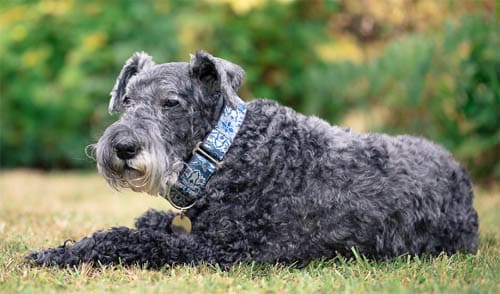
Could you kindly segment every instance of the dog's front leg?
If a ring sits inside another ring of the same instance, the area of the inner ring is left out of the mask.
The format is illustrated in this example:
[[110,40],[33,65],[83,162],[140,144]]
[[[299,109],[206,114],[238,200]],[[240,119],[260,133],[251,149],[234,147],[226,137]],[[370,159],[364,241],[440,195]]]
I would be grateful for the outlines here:
[[171,211],[163,211],[150,209],[136,219],[135,225],[137,229],[148,229],[166,232],[171,232],[170,226],[171,228],[172,219],[178,214]]
[[209,248],[201,237],[193,234],[179,236],[169,233],[148,229],[132,229],[124,227],[118,227],[105,231],[99,231],[88,237],[83,238],[71,246],[65,245],[45,250],[31,252],[26,258],[33,261],[39,265],[49,265],[70,266],[77,265],[83,262],[89,262],[95,265],[104,264],[138,264],[157,267],[167,264],[185,264],[198,263],[202,261],[212,262],[216,261],[212,255],[216,250]]

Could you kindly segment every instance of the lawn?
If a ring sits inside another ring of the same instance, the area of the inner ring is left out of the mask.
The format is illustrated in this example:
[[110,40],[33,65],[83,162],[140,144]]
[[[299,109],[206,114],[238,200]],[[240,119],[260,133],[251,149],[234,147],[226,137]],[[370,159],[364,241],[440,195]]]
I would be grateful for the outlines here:
[[126,293],[143,292],[235,292],[265,293],[270,292],[312,292],[329,293],[338,291],[358,293],[371,292],[481,292],[500,293],[500,193],[499,189],[485,190],[476,187],[475,206],[479,212],[481,237],[478,255],[465,255],[441,256],[434,258],[403,257],[392,261],[376,262],[367,260],[359,256],[352,260],[337,259],[314,262],[302,270],[278,265],[241,264],[224,271],[215,266],[184,266],[166,267],[160,270],[147,270],[136,267],[104,267],[96,269],[85,265],[71,269],[33,267],[23,261],[23,257],[30,249],[60,245],[65,239],[78,239],[97,230],[119,225],[132,226],[135,217],[151,207],[158,209],[172,209],[164,199],[126,192],[119,193],[107,187],[104,181],[94,173],[43,173],[21,170],[0,172],[0,293],[21,292],[53,292],[63,290],[74,292],[104,292],[113,291]]

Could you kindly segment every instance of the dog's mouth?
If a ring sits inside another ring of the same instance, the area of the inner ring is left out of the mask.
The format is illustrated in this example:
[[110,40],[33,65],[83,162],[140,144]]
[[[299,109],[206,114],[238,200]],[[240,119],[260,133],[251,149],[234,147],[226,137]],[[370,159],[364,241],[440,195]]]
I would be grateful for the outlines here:
[[104,160],[98,161],[98,172],[107,180],[110,185],[116,189],[125,188],[129,188],[136,192],[146,192],[150,194],[156,194],[158,190],[158,184],[154,182],[155,174],[154,170],[151,166],[150,156],[145,152],[141,152],[139,155],[133,158],[124,160],[117,157],[116,154],[111,155],[111,160],[107,161]]
[[144,171],[141,171],[132,167],[127,164],[125,164],[125,165],[122,172],[122,176],[128,183],[133,184],[137,183],[144,182],[146,175]]
[[128,188],[135,192],[144,192],[154,196],[160,195],[163,196],[174,186],[177,181],[179,173],[183,166],[182,162],[173,165],[172,170],[163,170],[158,166],[151,165],[151,162],[145,162],[142,160],[126,160],[121,162],[119,168],[115,171],[115,175],[114,177],[120,187],[124,188]]
[[146,192],[150,194],[156,194],[153,188],[155,186],[152,182],[152,176],[151,169],[148,169],[144,164],[138,165],[132,160],[124,161],[123,166],[119,172],[119,176],[122,181],[122,186],[130,189],[136,192]]

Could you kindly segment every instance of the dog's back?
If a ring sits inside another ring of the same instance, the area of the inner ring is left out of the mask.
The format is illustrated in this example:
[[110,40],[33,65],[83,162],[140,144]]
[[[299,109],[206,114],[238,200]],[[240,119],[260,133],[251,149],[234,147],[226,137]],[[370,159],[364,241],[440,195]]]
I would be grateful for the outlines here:
[[[243,211],[244,222],[258,228],[257,222],[267,219],[266,225],[262,226],[267,241],[261,256],[282,255],[277,259],[293,261],[332,256],[338,253],[350,256],[353,247],[369,257],[382,258],[408,254],[438,254],[442,252],[452,253],[458,251],[475,252],[477,248],[477,215],[472,206],[472,190],[468,174],[443,148],[426,140],[410,136],[392,136],[376,134],[359,134],[346,129],[332,126],[317,118],[304,116],[270,101],[257,100],[249,103],[249,113],[227,161],[227,173],[221,170],[220,176],[226,184],[230,177],[235,183],[249,182],[254,183],[238,196],[228,195],[225,205],[232,205],[235,201],[247,211],[247,205],[260,207],[252,211],[252,217]],[[241,159],[245,159],[243,166],[232,166],[232,160],[241,164]],[[219,178],[218,174],[213,180],[215,186]]]

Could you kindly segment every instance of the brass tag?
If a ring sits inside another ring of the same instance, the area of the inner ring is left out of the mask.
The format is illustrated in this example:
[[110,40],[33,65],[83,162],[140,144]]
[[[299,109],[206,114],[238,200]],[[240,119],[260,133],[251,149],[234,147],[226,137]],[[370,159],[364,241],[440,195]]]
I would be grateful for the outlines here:
[[180,235],[189,234],[191,231],[192,227],[190,219],[185,215],[183,213],[176,215],[173,219],[171,225],[171,229],[176,235]]

